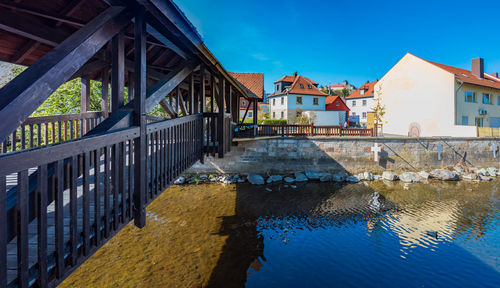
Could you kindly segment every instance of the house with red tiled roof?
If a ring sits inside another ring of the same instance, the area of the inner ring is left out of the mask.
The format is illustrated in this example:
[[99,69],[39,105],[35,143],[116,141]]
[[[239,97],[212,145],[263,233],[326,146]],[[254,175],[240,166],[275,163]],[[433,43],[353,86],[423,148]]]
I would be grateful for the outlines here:
[[356,88],[352,85],[346,80],[341,83],[335,84],[330,85],[325,88],[333,93],[332,94],[336,92],[339,92],[345,89],[350,93],[352,93],[355,89]]
[[[231,75],[250,95],[254,95],[259,98],[258,102],[262,102],[264,98],[264,73],[243,73],[229,72]],[[243,118],[246,111],[247,113],[246,117],[247,118],[253,118],[253,103],[242,97],[240,99],[240,118]],[[250,105],[248,113],[246,108]],[[260,105],[257,106],[260,108]]]
[[378,80],[377,81],[371,82],[368,81],[353,92],[345,98],[347,106],[350,110],[349,114],[351,122],[358,122],[362,126],[367,126],[367,117],[368,113],[373,112],[374,102],[374,87]]
[[470,70],[451,66],[426,60],[409,53],[402,57],[381,79],[374,87],[375,98],[379,98],[381,102],[387,108],[383,120],[385,133],[400,135],[421,136],[477,136],[476,126],[498,128],[500,127],[500,79],[497,73],[486,73],[483,58],[472,59]]
[[272,119],[285,119],[290,120],[294,119],[299,111],[325,111],[325,100],[328,95],[318,89],[318,83],[306,77],[294,73],[294,76],[284,76],[274,83],[275,85],[275,89],[274,93],[268,96],[270,115]]

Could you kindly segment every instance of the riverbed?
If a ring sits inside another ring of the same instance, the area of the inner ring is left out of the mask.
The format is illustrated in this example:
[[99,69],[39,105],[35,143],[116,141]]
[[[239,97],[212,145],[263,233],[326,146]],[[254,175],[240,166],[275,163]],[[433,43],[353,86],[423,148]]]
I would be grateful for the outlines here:
[[219,184],[184,185],[170,187],[148,207],[146,227],[141,230],[129,224],[63,282],[60,287],[335,287],[500,287],[500,178],[490,182],[435,182],[407,185],[397,182],[374,181],[369,184],[303,183],[294,188],[279,184],[263,186],[254,186],[247,183],[227,185]]

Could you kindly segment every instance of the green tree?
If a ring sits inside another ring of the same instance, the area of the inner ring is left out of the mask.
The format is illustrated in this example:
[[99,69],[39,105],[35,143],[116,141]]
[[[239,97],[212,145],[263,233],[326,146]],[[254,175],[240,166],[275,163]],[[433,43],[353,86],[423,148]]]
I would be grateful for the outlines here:
[[380,85],[377,91],[377,97],[375,100],[375,106],[373,109],[374,115],[374,119],[375,125],[377,125],[381,123],[383,123],[383,118],[386,112],[385,109],[385,104],[384,106],[381,102],[381,96],[382,94],[381,87]]

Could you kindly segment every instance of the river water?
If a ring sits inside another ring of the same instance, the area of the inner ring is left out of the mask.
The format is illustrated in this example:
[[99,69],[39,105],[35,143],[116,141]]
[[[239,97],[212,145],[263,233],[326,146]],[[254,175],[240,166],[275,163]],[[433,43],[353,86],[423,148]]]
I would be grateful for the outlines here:
[[218,184],[175,186],[168,189],[148,207],[147,226],[141,230],[130,224],[63,282],[61,287],[319,287],[500,287],[500,179],[486,183],[458,182],[454,183],[434,182],[406,186],[401,183],[376,182],[365,184],[303,183],[295,189],[278,185],[257,187],[249,184],[227,185]]

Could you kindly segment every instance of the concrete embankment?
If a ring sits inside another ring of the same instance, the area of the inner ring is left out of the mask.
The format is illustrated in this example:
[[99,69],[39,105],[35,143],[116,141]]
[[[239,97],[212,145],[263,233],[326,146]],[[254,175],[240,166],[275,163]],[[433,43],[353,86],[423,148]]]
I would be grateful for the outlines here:
[[[186,173],[283,173],[306,170],[335,172],[342,171],[347,171],[353,174],[365,171],[382,172],[386,170],[397,171],[417,171],[452,166],[462,162],[467,166],[474,167],[500,166],[499,138],[447,138],[443,137],[435,138],[393,138],[381,137],[377,138],[355,137],[294,137],[290,138],[262,138],[238,140],[237,145],[222,159],[209,157],[205,158],[205,164],[197,163]],[[374,161],[375,153],[371,150],[376,145],[382,149],[378,156],[378,161]]]

